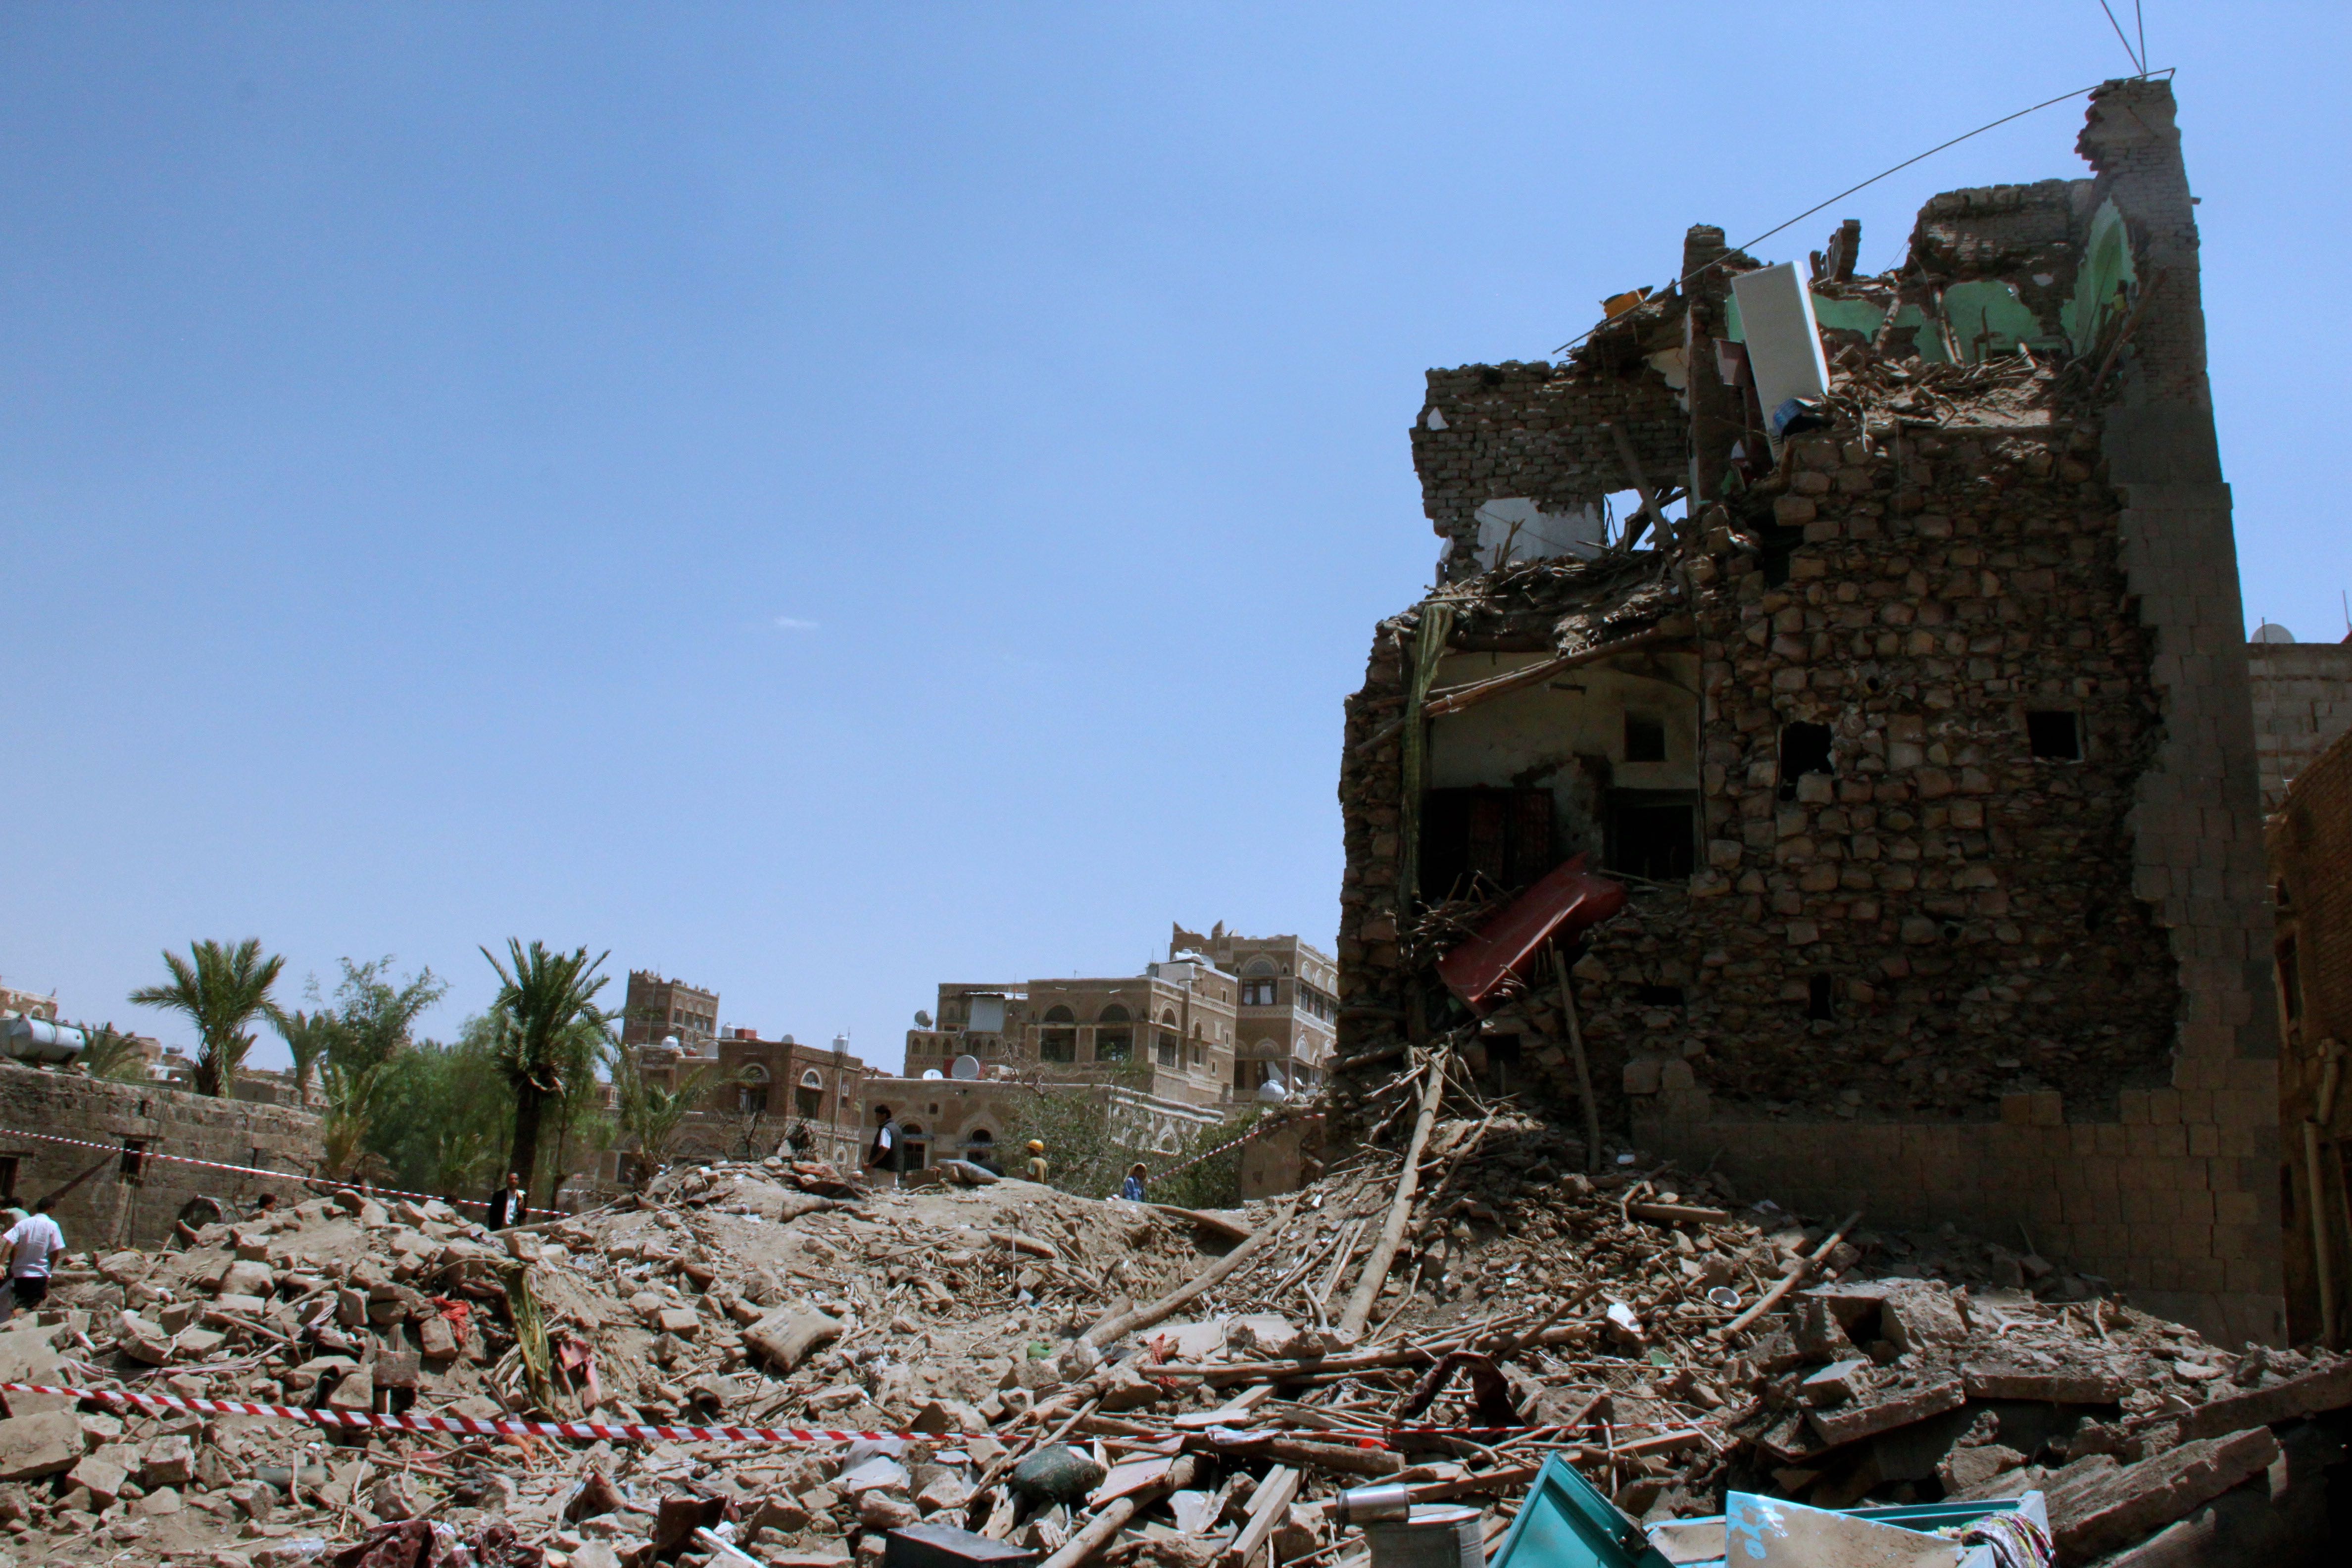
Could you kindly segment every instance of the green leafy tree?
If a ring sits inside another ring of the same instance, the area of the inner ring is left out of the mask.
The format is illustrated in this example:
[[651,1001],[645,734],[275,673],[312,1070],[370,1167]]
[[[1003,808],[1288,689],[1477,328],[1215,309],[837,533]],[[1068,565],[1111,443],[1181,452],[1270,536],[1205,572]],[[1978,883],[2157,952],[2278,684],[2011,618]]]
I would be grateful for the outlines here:
[[[346,957],[340,961],[342,977],[336,989],[332,1009],[320,1007],[317,1016],[326,1021],[326,1050],[348,1067],[360,1069],[381,1064],[413,1045],[412,1033],[416,1019],[446,995],[447,985],[427,967],[404,981],[394,980],[394,958],[389,956],[357,964]],[[310,994],[317,999],[317,985],[313,980]]]
[[429,1039],[414,1042],[370,1069],[381,1076],[382,1090],[367,1136],[367,1147],[383,1162],[394,1184],[468,1199],[498,1184],[497,1163],[512,1125],[513,1093],[496,1058],[494,1021],[485,1014],[467,1020],[456,1043],[445,1045]]
[[263,954],[258,938],[248,938],[232,947],[212,940],[194,941],[187,959],[167,950],[163,956],[171,976],[169,984],[142,987],[129,994],[131,1004],[179,1012],[192,1021],[198,1034],[198,1052],[194,1067],[194,1087],[198,1093],[221,1098],[234,1096],[236,1073],[255,1041],[249,1026],[257,1017],[275,1018],[278,1010],[269,994],[284,965],[283,956]]
[[609,953],[590,960],[583,946],[568,953],[551,952],[536,940],[527,948],[517,939],[510,939],[507,963],[483,949],[501,984],[490,1012],[496,1063],[513,1091],[514,1123],[509,1170],[524,1173],[527,1182],[536,1173],[542,1121],[551,1103],[562,1100],[568,1074],[575,1070],[583,1029],[604,1030],[611,1019],[593,1001],[609,979],[595,973]]
[[273,1021],[291,1057],[298,1103],[310,1103],[311,1082],[326,1058],[340,1022],[331,1012],[323,1009],[311,1014],[299,1009],[280,1016]]
[[77,1061],[91,1078],[115,1081],[144,1081],[147,1076],[145,1058],[139,1048],[135,1036],[117,1030],[110,1022],[98,1026],[84,1026],[85,1045]]
[[665,1166],[685,1117],[692,1111],[701,1097],[710,1068],[697,1068],[669,1089],[647,1080],[639,1069],[634,1051],[615,1047],[611,1054],[620,1131],[636,1143],[638,1186],[643,1187]]

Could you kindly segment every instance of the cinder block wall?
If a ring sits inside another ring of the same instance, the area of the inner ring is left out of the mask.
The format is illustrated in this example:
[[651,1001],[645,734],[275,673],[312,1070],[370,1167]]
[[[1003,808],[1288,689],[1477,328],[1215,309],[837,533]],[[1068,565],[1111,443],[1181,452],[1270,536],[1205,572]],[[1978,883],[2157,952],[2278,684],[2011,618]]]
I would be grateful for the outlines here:
[[2339,643],[2249,644],[2247,650],[2263,803],[2266,811],[2277,811],[2284,801],[2287,787],[2331,742],[2352,728],[2352,642]]
[[[308,1194],[298,1175],[317,1169],[324,1154],[316,1114],[286,1107],[210,1098],[163,1086],[112,1083],[11,1063],[0,1063],[0,1155],[17,1159],[16,1197],[26,1205],[97,1169],[72,1187],[53,1211],[72,1250],[161,1245],[184,1203],[199,1194],[247,1203],[273,1188],[291,1201]],[[125,1179],[121,1168],[125,1140],[142,1140],[150,1152],[289,1171],[286,1182],[151,1158],[135,1179]],[[105,1145],[91,1149],[44,1142],[24,1135],[29,1131]]]

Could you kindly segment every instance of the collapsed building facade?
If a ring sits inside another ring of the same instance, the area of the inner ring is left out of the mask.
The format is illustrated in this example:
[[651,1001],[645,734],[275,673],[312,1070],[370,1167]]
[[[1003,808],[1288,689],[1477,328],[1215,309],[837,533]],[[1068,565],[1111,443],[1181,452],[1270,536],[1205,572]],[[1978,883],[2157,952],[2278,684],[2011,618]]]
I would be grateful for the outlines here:
[[[2168,82],[2132,79],[2095,91],[2077,147],[2093,176],[1948,193],[1927,204],[1897,270],[1858,277],[1851,222],[1794,281],[1822,395],[1785,402],[1790,343],[1766,268],[1708,226],[1689,231],[1674,285],[1611,300],[1612,316],[1560,362],[1434,370],[1411,438],[1427,513],[1444,543],[1436,588],[1377,629],[1362,689],[1350,699],[1340,789],[1346,832],[1333,1111],[1341,1123],[1409,1047],[1449,1033],[1497,1087],[1551,1100],[1569,1127],[1583,1098],[1607,1134],[1821,1210],[1867,1209],[1874,1225],[1956,1226],[2016,1244],[2234,1342],[2284,1333],[2275,1020],[2261,816],[2231,526],[2209,399],[2194,218]],[[1631,902],[1475,1023],[1434,976],[1436,960],[1547,870],[1579,854],[1633,889]],[[1640,496],[1612,535],[1605,497]]]

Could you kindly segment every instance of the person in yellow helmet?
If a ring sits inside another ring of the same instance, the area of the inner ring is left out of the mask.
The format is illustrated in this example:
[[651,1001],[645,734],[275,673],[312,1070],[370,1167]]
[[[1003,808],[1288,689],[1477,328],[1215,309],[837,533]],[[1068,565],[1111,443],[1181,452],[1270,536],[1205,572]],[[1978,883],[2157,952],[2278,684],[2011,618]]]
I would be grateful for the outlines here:
[[1042,1141],[1033,1139],[1027,1142],[1026,1147],[1030,1156],[1025,1165],[1025,1172],[1029,1180],[1043,1184],[1047,1182],[1049,1167],[1045,1155],[1045,1146]]

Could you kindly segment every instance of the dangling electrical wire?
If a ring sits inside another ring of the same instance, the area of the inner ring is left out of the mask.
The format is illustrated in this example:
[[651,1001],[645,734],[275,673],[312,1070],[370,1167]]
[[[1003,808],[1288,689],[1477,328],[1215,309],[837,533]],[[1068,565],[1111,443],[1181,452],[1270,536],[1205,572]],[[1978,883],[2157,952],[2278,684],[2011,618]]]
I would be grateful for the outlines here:
[[[1899,172],[1974,137],[2035,112],[2095,90],[2102,83],[2074,89],[2004,116],[1910,157],[1814,205],[1752,238],[1721,257],[1678,278],[1669,288],[1683,287],[1725,264],[1730,256],[1744,252],[1800,222]],[[1604,321],[1553,350],[1554,355],[1565,353],[1592,336],[1609,323]]]
[[2120,43],[2125,48],[2137,73],[2143,76],[2147,74],[2143,55],[2135,51],[2130,38],[2123,30],[2107,0],[2099,0],[2103,11],[2106,16]]

